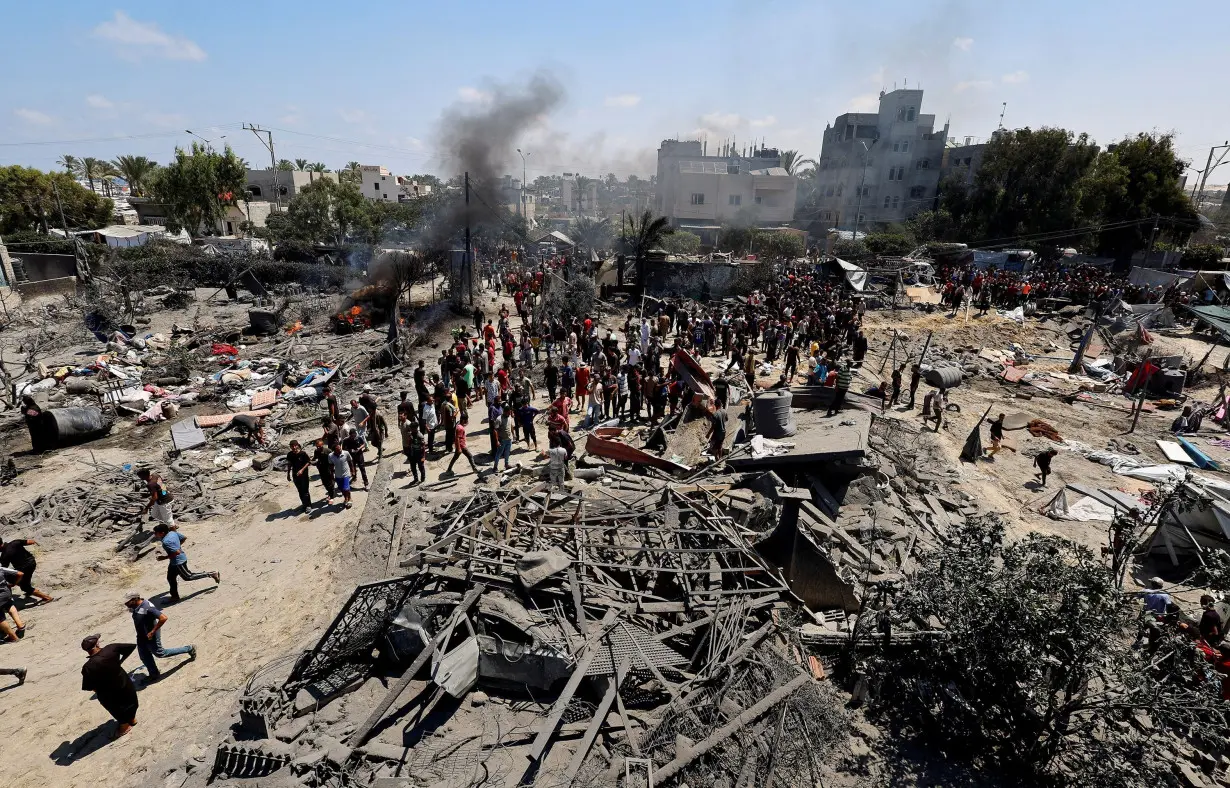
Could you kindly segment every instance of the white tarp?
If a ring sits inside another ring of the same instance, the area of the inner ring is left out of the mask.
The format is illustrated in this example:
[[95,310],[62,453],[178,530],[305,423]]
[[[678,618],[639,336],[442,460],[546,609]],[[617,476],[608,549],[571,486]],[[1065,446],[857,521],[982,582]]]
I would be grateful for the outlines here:
[[1177,282],[1181,283],[1188,281],[1189,277],[1170,272],[1155,269],[1139,267],[1133,267],[1129,275],[1129,282],[1134,285],[1147,287],[1158,286],[1168,288]]
[[1110,506],[1097,500],[1090,496],[1082,495],[1072,503],[1066,487],[1059,491],[1049,504],[1043,508],[1043,513],[1054,519],[1085,522],[1096,521],[1110,522],[1114,515],[1114,509]]
[[865,289],[867,278],[866,271],[858,266],[842,260],[838,258],[833,258],[843,271],[847,281],[854,290],[861,292]]

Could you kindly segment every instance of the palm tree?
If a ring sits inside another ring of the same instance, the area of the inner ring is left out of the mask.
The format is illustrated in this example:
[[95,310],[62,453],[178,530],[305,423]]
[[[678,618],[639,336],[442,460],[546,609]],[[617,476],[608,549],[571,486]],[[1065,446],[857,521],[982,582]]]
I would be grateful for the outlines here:
[[638,220],[635,216],[630,220],[626,235],[628,248],[637,264],[638,287],[644,289],[646,258],[649,251],[660,246],[664,237],[674,232],[666,217],[654,217],[651,211],[646,210]]
[[277,162],[276,169],[280,171],[290,171],[295,169],[294,163],[286,159],[282,159]]
[[321,162],[315,162],[307,167],[306,169],[313,172],[320,173],[324,173],[329,172],[329,168],[325,164]]
[[122,155],[111,162],[111,166],[128,184],[131,196],[138,197],[145,197],[151,182],[151,177],[158,168],[158,164],[144,156]]
[[307,170],[309,164],[307,159],[303,158],[294,159],[294,163],[297,170],[303,171]]
[[345,166],[339,170],[339,180],[343,182],[357,182],[361,181],[361,169],[362,165],[357,161],[350,161]]
[[104,160],[91,157],[86,157],[81,160],[79,171],[80,176],[85,178],[89,185],[90,191],[95,191],[95,179],[101,180],[113,173],[110,163]]
[[78,158],[70,154],[65,154],[59,159],[57,163],[64,168],[67,173],[76,177],[80,170],[81,163]]
[[814,169],[816,162],[811,159],[802,159],[798,150],[786,150],[781,153],[781,166],[791,175],[803,176],[805,170]]
[[581,217],[570,227],[570,232],[580,247],[588,251],[598,251],[606,248],[611,236],[610,218],[600,220],[587,217]]

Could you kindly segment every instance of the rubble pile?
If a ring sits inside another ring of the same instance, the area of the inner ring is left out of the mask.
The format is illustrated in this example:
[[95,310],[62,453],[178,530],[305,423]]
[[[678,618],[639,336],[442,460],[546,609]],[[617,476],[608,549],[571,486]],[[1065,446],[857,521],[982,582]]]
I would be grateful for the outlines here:
[[[763,785],[772,772],[811,774],[814,785],[822,752],[843,726],[819,659],[807,656],[797,635],[799,622],[820,620],[801,608],[774,567],[749,545],[746,523],[755,493],[726,482],[673,485],[657,482],[643,491],[628,483],[613,488],[577,483],[573,492],[552,491],[544,483],[506,490],[485,488],[449,507],[430,531],[430,542],[401,562],[411,575],[360,587],[315,648],[300,657],[285,684],[254,690],[241,701],[252,730],[270,739],[270,764],[287,740],[297,744],[287,767],[309,781],[321,778],[317,767],[327,761],[350,775],[410,776],[424,783],[465,786],[480,772],[499,785],[516,785],[522,778],[545,786],[584,783],[632,785],[652,767],[654,785],[680,775],[708,785],[741,773],[745,784]],[[321,726],[319,709],[342,690],[361,687],[341,702],[348,712]],[[370,702],[358,703],[374,669],[391,673],[388,692],[369,693]],[[454,709],[448,726],[427,724],[433,710]],[[782,733],[787,717],[792,731],[808,730],[809,736]],[[229,776],[220,750],[218,776]],[[408,714],[411,722],[386,720]]]

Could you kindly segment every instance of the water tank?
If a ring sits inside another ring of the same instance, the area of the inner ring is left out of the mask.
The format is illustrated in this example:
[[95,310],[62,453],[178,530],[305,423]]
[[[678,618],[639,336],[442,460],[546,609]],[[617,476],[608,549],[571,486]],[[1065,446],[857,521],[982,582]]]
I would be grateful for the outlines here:
[[110,431],[114,420],[98,408],[90,407],[47,409],[28,421],[33,451],[40,452],[84,442],[100,437]]
[[961,383],[963,379],[963,372],[961,368],[954,366],[946,366],[942,367],[934,367],[924,372],[924,378],[927,384],[939,388],[949,389],[953,388]]
[[792,394],[788,389],[778,389],[757,394],[752,401],[753,416],[757,432],[767,438],[781,438],[796,435],[797,427],[791,408]]

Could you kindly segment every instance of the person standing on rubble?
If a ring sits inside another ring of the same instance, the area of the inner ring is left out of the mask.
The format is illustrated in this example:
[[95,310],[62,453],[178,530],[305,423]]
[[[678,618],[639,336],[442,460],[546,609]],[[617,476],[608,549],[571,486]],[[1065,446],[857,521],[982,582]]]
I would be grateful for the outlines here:
[[549,360],[544,371],[544,375],[549,401],[554,402],[557,396],[557,391],[559,379],[559,369],[554,362]]
[[328,411],[328,417],[331,423],[335,423],[340,416],[340,411],[336,397],[331,384],[326,384],[323,389],[322,394],[322,398],[326,403]]
[[493,454],[493,473],[498,472],[499,459],[504,458],[506,471],[511,469],[510,457],[512,446],[511,426],[510,425],[512,407],[505,401],[500,408],[498,414],[490,426],[495,442],[495,450]]
[[903,375],[906,364],[902,364],[893,371],[891,379],[892,392],[889,404],[891,406],[897,405],[899,401],[901,393],[903,381]]
[[425,367],[425,361],[421,358],[413,374],[417,400],[420,405],[425,401],[428,395],[427,380],[427,375]]
[[111,644],[99,647],[100,635],[92,634],[82,640],[81,647],[90,656],[82,668],[82,690],[95,693],[96,699],[118,724],[113,739],[126,735],[136,723],[135,718],[139,705],[136,689],[128,673],[121,663],[138,647],[134,644]]
[[1035,456],[1033,465],[1038,468],[1038,473],[1034,476],[1040,478],[1040,487],[1046,487],[1047,478],[1051,471],[1051,461],[1058,453],[1058,449],[1050,448]]
[[715,462],[720,461],[724,454],[724,444],[726,439],[728,414],[724,402],[713,409],[710,414],[709,451]]
[[837,375],[835,387],[830,407],[826,416],[832,416],[839,412],[845,401],[850,386],[852,381],[852,375],[850,367],[845,361],[837,360]]
[[919,363],[912,366],[909,390],[910,396],[908,409],[913,410],[915,406],[915,402],[916,392],[920,384],[922,375]]
[[169,585],[169,597],[166,604],[176,604],[180,602],[178,587],[178,580],[193,581],[209,578],[213,579],[216,585],[220,584],[220,573],[216,571],[194,572],[189,569],[187,556],[181,545],[188,539],[177,531],[172,531],[167,524],[161,522],[153,528],[154,535],[160,541],[165,554],[158,556],[158,560],[167,560],[169,563],[166,577]]
[[1224,622],[1216,608],[1216,599],[1211,595],[1205,594],[1200,597],[1200,602],[1203,612],[1198,623],[1198,628],[1201,638],[1210,646],[1217,648],[1224,638]]
[[286,456],[287,480],[293,482],[298,493],[302,509],[306,512],[311,506],[312,502],[309,489],[311,460],[303,450],[298,440],[291,440],[290,449]]
[[991,446],[987,452],[988,456],[993,456],[1001,450],[1004,436],[1004,424],[1005,414],[999,413],[996,418],[989,423],[989,433],[991,441]]
[[[351,400],[351,419],[354,425],[353,429],[364,442],[366,442],[370,415],[369,411],[356,400]],[[343,440],[345,439],[346,433],[343,433]]]
[[136,634],[138,654],[147,671],[147,684],[159,681],[163,677],[155,660],[185,654],[189,655],[189,661],[196,661],[196,650],[194,645],[166,648],[162,646],[160,632],[168,619],[165,613],[143,597],[140,593],[133,591],[126,595],[124,603],[131,614]]
[[550,447],[547,453],[548,457],[548,478],[551,488],[562,488],[564,481],[568,458],[568,452],[559,437],[560,433],[554,431],[550,436]]
[[318,439],[315,443],[315,449],[312,457],[312,461],[316,468],[326,493],[326,505],[331,504],[335,491],[335,487],[329,455],[332,447],[326,445],[323,439]]
[[370,487],[365,467],[365,453],[369,445],[355,428],[350,428],[348,437],[342,441],[342,447],[352,458],[353,473],[362,478],[365,491]]
[[475,464],[472,454],[466,444],[466,429],[468,422],[468,415],[462,414],[453,430],[453,438],[454,454],[452,459],[447,467],[447,472],[452,472],[454,465],[458,458],[464,455],[468,461],[473,472],[477,475],[479,472]]
[[174,499],[161,476],[144,468],[137,471],[137,475],[146,485],[150,497],[140,514],[144,515],[152,509],[154,518],[167,526],[174,526],[174,518],[171,509],[171,503]]
[[27,550],[27,546],[36,546],[38,541],[31,539],[11,539],[7,541],[0,540],[0,566],[9,567],[21,573],[19,585],[27,598],[31,596],[36,597],[43,604],[55,601],[52,597],[33,586],[32,579],[37,566],[36,558]]
[[426,438],[427,450],[429,453],[434,451],[434,437],[438,424],[437,413],[434,398],[431,394],[427,394],[422,401],[418,419],[423,426]]
[[407,460],[410,463],[414,484],[426,483],[426,469],[425,462],[426,456],[424,434],[419,421],[406,418],[403,418],[401,428],[403,447]]

